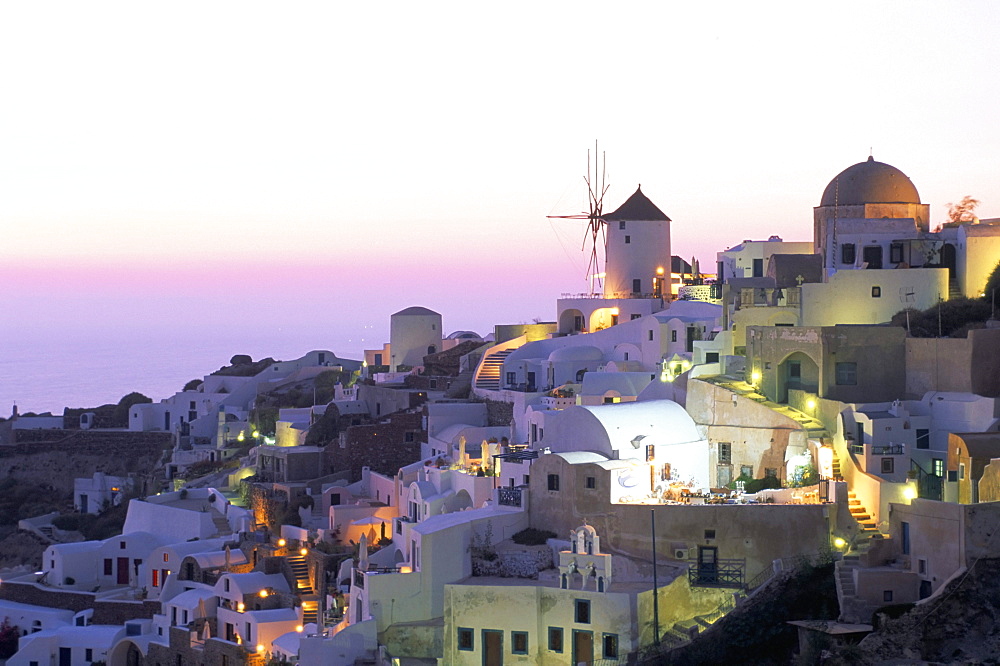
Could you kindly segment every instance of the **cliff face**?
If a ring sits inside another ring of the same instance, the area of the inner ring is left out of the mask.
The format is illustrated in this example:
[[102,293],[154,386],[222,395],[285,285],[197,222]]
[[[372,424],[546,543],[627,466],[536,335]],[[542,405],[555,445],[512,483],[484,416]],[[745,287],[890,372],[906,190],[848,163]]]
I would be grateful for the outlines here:
[[162,466],[163,454],[173,445],[170,433],[150,433],[118,431],[42,430],[16,431],[16,443],[0,447],[0,478],[9,476],[25,482],[35,482],[49,486],[57,493],[72,493],[74,478],[89,477],[99,471],[111,475],[148,477],[155,474]]
[[946,586],[937,594],[896,619],[881,619],[875,632],[866,637],[858,646],[835,652],[835,657],[854,663],[878,664],[893,659],[905,659],[945,663],[995,663],[1000,650],[1000,559],[980,559],[967,572]]

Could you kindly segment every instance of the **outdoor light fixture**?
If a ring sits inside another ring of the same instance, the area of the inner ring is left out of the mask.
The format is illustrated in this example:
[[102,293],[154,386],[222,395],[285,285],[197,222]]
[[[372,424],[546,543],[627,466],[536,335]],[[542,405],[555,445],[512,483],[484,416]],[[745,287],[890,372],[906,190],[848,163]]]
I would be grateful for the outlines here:
[[815,399],[811,398],[809,399],[808,399],[806,404],[808,409],[813,410],[816,408],[816,403]]
[[268,596],[268,591],[265,589],[263,589],[259,591],[259,596],[262,598],[267,598]]
[[842,538],[837,536],[834,540],[834,546],[838,549],[842,549],[846,545],[846,541]]
[[759,383],[761,379],[761,375],[759,371],[754,370],[751,374],[751,379],[753,384],[755,384]]
[[282,538],[277,541],[277,545],[280,547],[284,547],[286,544],[287,543],[285,539],[283,538]]
[[243,442],[245,438],[243,430],[242,432],[241,430],[237,437],[237,441],[242,442]]
[[903,491],[903,495],[905,499],[909,501],[917,498],[918,494],[917,489],[912,485],[907,484]]
[[245,604],[242,602],[238,602],[237,607],[238,612],[242,613],[245,609]]
[[262,644],[258,644],[256,647],[256,651],[259,653],[263,653],[266,647]]
[[301,633],[305,630],[304,629],[303,625],[298,625],[295,627],[295,631],[299,633]]
[[306,556],[308,553],[308,549],[304,547],[299,551],[302,556]]

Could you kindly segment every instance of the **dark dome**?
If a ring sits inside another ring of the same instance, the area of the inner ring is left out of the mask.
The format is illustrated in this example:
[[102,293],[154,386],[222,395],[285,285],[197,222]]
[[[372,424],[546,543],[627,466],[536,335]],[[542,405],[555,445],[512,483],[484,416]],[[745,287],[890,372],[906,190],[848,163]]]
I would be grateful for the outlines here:
[[890,165],[876,161],[870,156],[867,161],[856,164],[846,169],[831,181],[824,191],[820,206],[849,205],[861,205],[869,203],[904,203],[921,204],[919,194],[910,179],[900,170]]

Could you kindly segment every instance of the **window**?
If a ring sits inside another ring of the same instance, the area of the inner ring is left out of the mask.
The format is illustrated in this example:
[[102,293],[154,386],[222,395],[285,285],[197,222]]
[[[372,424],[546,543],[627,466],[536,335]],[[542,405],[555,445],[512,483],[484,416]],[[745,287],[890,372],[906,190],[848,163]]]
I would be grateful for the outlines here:
[[637,279],[633,279],[632,292],[637,294],[641,293],[642,289],[641,284],[641,279],[635,278]]
[[159,587],[159,571],[153,568],[152,572],[152,579],[151,584],[153,588]]
[[511,633],[512,649],[512,654],[517,654],[524,655],[528,654],[528,632],[512,631]]
[[119,544],[119,548],[122,549],[126,549],[127,546],[125,541],[121,541]]
[[85,661],[90,662],[94,661],[93,660],[93,652],[92,648],[86,648],[85,651]]
[[641,318],[642,315],[637,313],[632,313],[630,316],[630,321],[633,320],[635,320]]
[[929,429],[922,429],[918,428],[916,431],[916,449],[929,449]]
[[169,554],[165,552],[164,551],[162,558],[163,562],[168,562],[169,560]]
[[719,362],[719,352],[707,352],[705,358],[705,363],[715,363]]
[[918,573],[922,575],[926,575],[927,568],[926,566],[927,562],[925,559],[918,559]]
[[958,480],[965,480],[966,475],[965,472],[966,468],[965,463],[959,463],[958,476]]
[[718,442],[718,460],[719,464],[731,464],[731,443],[727,442]]
[[883,474],[890,474],[894,472],[894,458],[881,458],[881,470]]
[[474,633],[472,628],[463,628],[459,627],[457,631],[457,641],[459,650],[466,650],[470,651],[474,650]]
[[938,477],[944,477],[944,459],[933,459],[932,464],[933,474]]
[[588,489],[596,489],[596,477],[588,476],[586,479],[585,487]]
[[753,478],[753,466],[743,465],[741,468],[740,475],[749,478]]
[[854,264],[856,259],[856,249],[855,244],[848,243],[841,246],[841,263],[846,264]]
[[603,658],[608,659],[618,659],[618,634],[603,634]]
[[563,652],[563,629],[559,627],[549,627],[548,632],[548,650],[559,653]]
[[671,334],[671,342],[677,342],[677,331],[672,329]]
[[771,478],[777,478],[778,474],[777,468],[765,468],[765,476]]
[[513,372],[506,372],[506,385],[514,385],[516,382],[516,374]]
[[555,474],[549,474],[547,478],[547,487],[549,491],[559,491],[559,475]]
[[619,221],[619,229],[621,230],[625,230],[626,226],[626,222],[624,221]]
[[887,590],[883,591],[883,601],[886,602],[892,602],[893,600],[893,592],[890,590]]
[[113,566],[112,559],[106,558],[103,562],[103,571],[105,576],[110,576],[113,572]]
[[895,242],[890,244],[890,263],[898,264],[903,262],[903,243]]
[[853,362],[838,362],[836,365],[836,385],[857,385],[857,364]]
[[577,599],[574,606],[575,610],[574,617],[574,622],[581,624],[589,624],[591,620],[590,610],[590,600],[585,600]]
[[872,298],[880,298],[881,296],[881,287],[879,286],[872,286],[871,289],[871,294]]
[[651,462],[655,460],[655,445],[650,444],[646,446],[646,462]]
[[624,236],[624,240],[625,244],[630,244],[630,240],[631,240],[629,235]]
[[653,341],[653,338],[654,334],[653,330],[649,330],[648,333],[648,339],[649,341]]
[[752,260],[752,277],[763,277],[764,273],[763,268],[763,258],[756,258]]
[[909,522],[902,521],[900,525],[901,527],[901,548],[903,554],[910,554],[910,537]]
[[404,436],[404,441],[407,442],[413,442],[415,439],[415,433],[411,432],[406,432]]

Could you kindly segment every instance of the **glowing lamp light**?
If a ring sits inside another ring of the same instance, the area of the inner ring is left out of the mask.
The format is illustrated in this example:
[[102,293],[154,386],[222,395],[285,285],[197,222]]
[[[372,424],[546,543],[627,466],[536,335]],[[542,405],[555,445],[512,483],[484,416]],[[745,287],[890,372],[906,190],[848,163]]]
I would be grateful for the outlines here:
[[286,544],[287,543],[285,539],[283,538],[282,538],[278,540],[277,545],[280,547],[284,547]]
[[761,378],[761,374],[760,372],[755,370],[751,374],[751,379],[753,384],[756,384],[760,382]]
[[611,316],[612,315],[617,317],[620,313],[619,309],[618,307],[614,307],[610,309]]
[[918,494],[917,489],[911,485],[907,485],[903,491],[903,495],[906,500],[912,500],[917,498]]
[[259,431],[255,429],[252,434],[252,437],[255,438],[255,439],[260,437],[260,433]]
[[258,644],[256,647],[256,651],[259,653],[263,653],[266,647],[262,644]]
[[412,571],[412,567],[405,565],[399,567],[399,573],[411,573]]
[[304,626],[302,625],[296,625],[295,630],[296,632],[301,633],[304,631]]
[[243,430],[242,432],[241,430],[237,437],[237,441],[242,442],[243,442],[245,438]]
[[238,612],[244,612],[245,608],[245,604],[242,602],[238,602],[237,607]]
[[842,538],[838,537],[834,539],[834,546],[839,549],[843,548],[846,545],[846,541]]
[[657,275],[663,275],[664,273],[664,269],[661,265],[660,267],[657,267],[656,271]]
[[308,549],[304,547],[300,549],[300,555],[305,556],[308,554]]
[[268,596],[268,591],[265,589],[263,589],[259,591],[259,596],[262,598],[267,598]]
[[815,399],[810,398],[809,400],[808,398],[806,405],[808,409],[812,410],[816,408],[816,403]]

